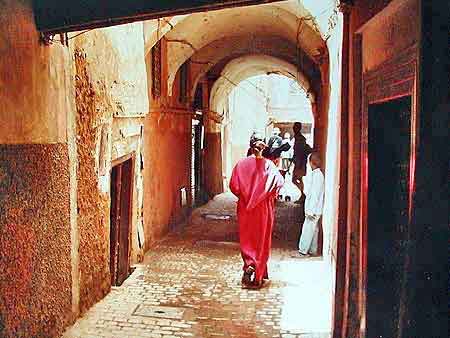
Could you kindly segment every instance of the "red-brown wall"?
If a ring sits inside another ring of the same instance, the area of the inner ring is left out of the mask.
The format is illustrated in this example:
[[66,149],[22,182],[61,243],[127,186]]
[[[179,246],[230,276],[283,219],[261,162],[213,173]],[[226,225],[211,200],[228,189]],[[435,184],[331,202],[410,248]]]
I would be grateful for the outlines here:
[[70,215],[69,176],[69,160],[67,144],[58,143],[50,145],[0,145],[0,322],[0,336],[7,338],[48,337],[58,336],[67,324],[72,321],[72,297]]
[[[144,206],[144,224],[145,250],[149,249],[154,242],[162,238],[169,230],[173,226],[183,220],[189,210],[190,198],[191,150],[191,123],[192,115],[188,108],[186,103],[181,103],[179,99],[179,71],[176,77],[172,90],[172,96],[168,96],[168,84],[166,80],[168,75],[167,41],[163,38],[161,42],[161,97],[156,97],[151,93],[153,74],[152,76],[151,51],[146,57],[150,111],[144,122]],[[182,207],[181,201],[181,188],[186,188],[189,205]]]
[[145,118],[144,135],[144,231],[147,250],[154,241],[159,239],[169,230],[169,226],[179,221],[185,214],[181,207],[181,200],[180,189],[184,187],[190,193],[190,166],[191,144],[191,115],[152,112]]
[[67,139],[67,116],[74,109],[70,89],[70,52],[60,44],[45,46],[40,43],[33,16],[31,0],[7,0],[0,3],[0,178],[0,338],[50,337],[60,335],[66,325],[72,322],[72,292],[71,240],[70,154]]
[[390,3],[402,4],[415,1],[401,1],[376,0],[372,1],[355,1],[354,5],[350,7],[348,38],[350,48],[343,53],[348,53],[349,66],[348,71],[348,128],[344,130],[348,143],[342,154],[347,157],[346,172],[348,182],[346,190],[347,198],[345,221],[347,225],[347,236],[340,239],[346,248],[346,260],[339,262],[339,269],[346,269],[345,276],[337,284],[337,294],[343,295],[342,304],[339,298],[335,312],[339,312],[337,319],[342,315],[342,322],[335,323],[334,337],[363,337],[367,334],[365,324],[366,309],[365,296],[366,289],[364,272],[367,268],[365,261],[363,249],[365,242],[361,220],[361,204],[363,196],[361,194],[362,179],[361,172],[362,168],[361,147],[363,128],[361,119],[363,106],[362,75],[365,71],[371,70],[386,61],[394,57],[403,50],[417,42],[417,30],[419,19],[413,5],[399,11],[396,15],[384,19],[372,26],[369,33],[365,35],[363,42],[357,31],[372,18],[383,11]]

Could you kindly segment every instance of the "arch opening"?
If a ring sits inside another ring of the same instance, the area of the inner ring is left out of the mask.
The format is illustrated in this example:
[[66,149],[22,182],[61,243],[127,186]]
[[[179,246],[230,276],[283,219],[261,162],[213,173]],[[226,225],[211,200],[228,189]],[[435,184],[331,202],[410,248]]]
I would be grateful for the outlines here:
[[315,102],[315,94],[311,91],[313,90],[309,80],[302,72],[298,70],[296,66],[279,58],[265,55],[247,55],[233,60],[228,63],[220,73],[219,77],[212,86],[210,94],[210,109],[216,112],[223,112],[228,97],[232,90],[243,81],[254,76],[269,74],[279,74],[297,81],[299,85],[308,95],[309,100]]
[[[222,152],[224,187],[228,186],[228,180],[231,175],[231,170],[240,159],[246,156],[250,137],[254,131],[264,135],[268,139],[277,129],[283,139],[288,139],[290,143],[294,143],[293,123],[302,122],[302,131],[309,145],[314,147],[314,117],[311,100],[305,88],[292,77],[278,73],[264,73],[244,78],[231,88],[223,99],[226,104],[223,108],[224,118],[222,125]],[[297,200],[300,196],[298,189],[289,184],[293,200]],[[282,155],[286,158],[292,158],[292,151]]]

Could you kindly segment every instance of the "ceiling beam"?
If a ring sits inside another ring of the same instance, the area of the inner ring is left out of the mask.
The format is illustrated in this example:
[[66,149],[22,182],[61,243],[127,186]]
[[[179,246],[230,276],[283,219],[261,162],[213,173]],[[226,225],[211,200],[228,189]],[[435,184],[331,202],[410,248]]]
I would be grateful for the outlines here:
[[203,11],[217,10],[226,8],[261,4],[279,1],[279,0],[163,0],[48,0],[33,0],[33,6],[37,28],[41,33],[52,34],[98,28],[176,15],[186,14]]

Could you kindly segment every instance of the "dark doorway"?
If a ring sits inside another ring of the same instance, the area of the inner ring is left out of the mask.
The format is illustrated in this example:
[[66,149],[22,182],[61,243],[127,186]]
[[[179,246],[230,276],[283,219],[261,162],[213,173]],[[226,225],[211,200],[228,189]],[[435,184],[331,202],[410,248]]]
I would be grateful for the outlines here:
[[367,311],[367,327],[368,337],[397,337],[401,329],[402,319],[403,299],[402,294],[407,242],[409,227],[409,186],[411,127],[411,97],[407,96],[382,103],[369,105],[369,134],[368,163],[369,173],[368,196],[368,254]]
[[197,119],[192,119],[192,150],[191,155],[191,186],[192,204],[192,208],[201,204],[203,200],[202,189],[202,155],[201,153],[203,145],[202,144],[202,140],[203,128],[201,120]]
[[111,174],[111,197],[110,220],[110,259],[111,285],[121,285],[125,279],[130,275],[130,268],[129,259],[130,255],[131,213],[133,178],[133,159],[131,158],[113,166]]

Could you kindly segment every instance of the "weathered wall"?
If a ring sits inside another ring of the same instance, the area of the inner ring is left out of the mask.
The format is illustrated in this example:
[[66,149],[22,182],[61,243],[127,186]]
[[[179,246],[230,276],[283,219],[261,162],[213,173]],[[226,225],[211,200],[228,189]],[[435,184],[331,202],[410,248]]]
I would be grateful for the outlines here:
[[69,212],[69,178],[68,171],[69,161],[67,144],[54,144],[52,145],[0,145],[0,321],[0,336],[5,338],[34,337],[56,337],[71,320],[71,246]]
[[117,117],[113,119],[111,134],[112,134],[111,155],[111,160],[118,160],[129,154],[135,155],[134,179],[134,183],[132,199],[132,212],[131,235],[131,264],[142,261],[144,253],[144,245],[145,237],[143,233],[143,195],[144,191],[142,163],[143,157],[143,137],[144,117],[139,117]]
[[31,0],[5,0],[0,3],[0,123],[1,129],[0,140],[0,271],[0,337],[47,337],[58,336],[73,319],[72,305],[73,301],[71,256],[73,221],[70,208],[76,208],[70,195],[73,180],[70,176],[69,165],[73,159],[67,143],[67,122],[74,110],[71,60],[69,50],[58,42],[48,46],[40,44],[31,7]]
[[71,103],[64,89],[69,85],[71,71],[70,62],[70,56],[67,49],[58,43],[49,46],[45,46],[39,43],[39,36],[36,30],[31,5],[31,0],[5,0],[0,3],[0,122],[2,129],[0,136],[0,143],[6,144],[19,143],[65,142],[66,138],[66,112],[71,109]]
[[[78,194],[79,260],[80,278],[80,311],[84,311],[104,296],[110,289],[109,244],[110,216],[110,177],[111,161],[120,157],[134,152],[138,160],[140,156],[141,125],[137,116],[143,116],[148,112],[147,78],[145,67],[142,23],[126,25],[97,30],[81,35],[74,40],[74,53],[76,69],[75,85],[76,89],[78,168],[77,172]],[[132,199],[132,209],[133,215],[131,227],[131,246],[134,250],[131,255],[133,262],[141,255],[137,247],[137,227],[140,220],[141,208],[138,204],[137,192],[142,191],[142,180],[134,179],[134,183],[140,183],[139,187],[134,187],[135,194]],[[139,176],[139,170],[134,173]]]
[[[373,69],[389,59],[394,57],[407,48],[419,42],[419,27],[418,23],[419,13],[419,1],[415,0],[407,0],[403,1],[395,1],[399,4],[386,7],[386,10],[381,13],[382,15],[379,19],[371,21],[363,29],[362,35],[363,59],[363,71],[365,72]],[[364,8],[358,8],[359,12],[368,10]]]
[[171,113],[169,109],[165,112],[152,112],[145,118],[144,137],[144,218],[145,227],[146,249],[156,240],[161,238],[168,230],[170,225],[180,220],[184,213],[181,207],[181,200],[180,189],[184,187],[189,191],[190,183],[191,130],[191,115],[184,113]]
[[[161,70],[160,79],[162,96],[153,95],[151,91],[153,78],[151,60],[151,51],[146,56],[150,112],[146,117],[144,123],[144,140],[143,144],[144,160],[144,191],[143,200],[145,250],[151,247],[153,243],[167,233],[171,227],[183,220],[189,211],[191,201],[190,190],[192,131],[192,112],[189,106],[190,99],[188,96],[185,102],[180,101],[180,72],[177,73],[172,87],[168,91],[168,41],[162,37],[161,42]],[[187,205],[181,206],[181,188],[186,188],[187,200]],[[187,88],[191,87],[190,71],[188,71]],[[172,95],[168,96],[169,91]]]
[[81,312],[85,311],[108,292],[110,287],[109,260],[109,203],[108,194],[99,192],[99,180],[96,168],[97,121],[103,112],[96,109],[96,104],[101,100],[103,93],[95,90],[91,79],[87,71],[87,62],[81,51],[77,51],[75,56],[76,68],[76,83],[75,81],[77,114],[76,122],[77,126],[77,148],[78,160],[77,175],[78,183],[77,188],[79,247],[80,293],[80,308]]

